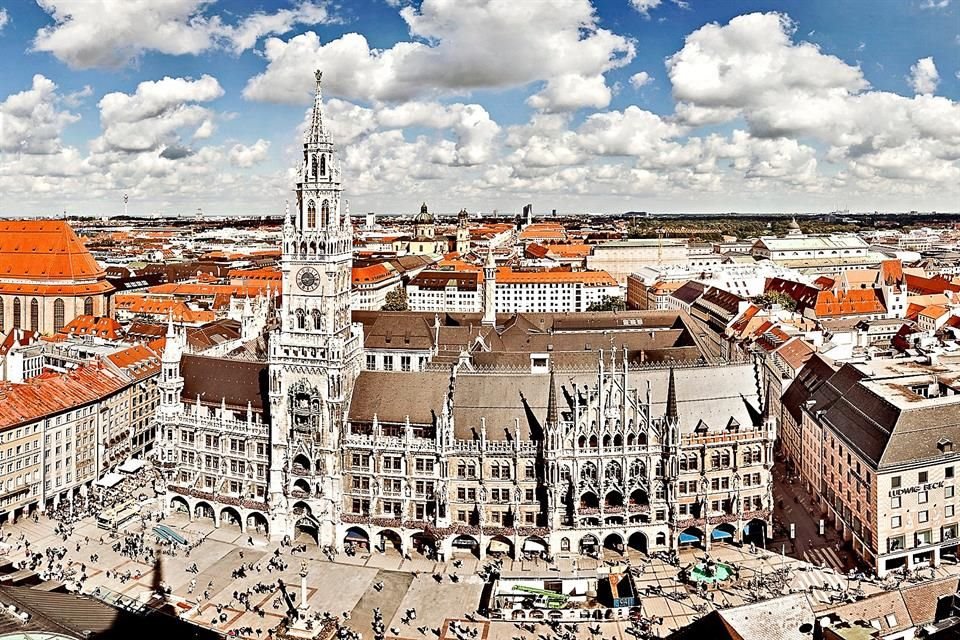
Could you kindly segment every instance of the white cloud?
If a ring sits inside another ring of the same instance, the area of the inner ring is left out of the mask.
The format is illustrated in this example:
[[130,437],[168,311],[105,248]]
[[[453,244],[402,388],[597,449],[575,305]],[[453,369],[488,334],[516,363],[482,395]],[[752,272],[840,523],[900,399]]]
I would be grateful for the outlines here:
[[248,168],[253,166],[262,162],[267,158],[270,145],[269,141],[262,139],[258,139],[253,145],[247,146],[240,144],[236,144],[229,150],[229,158],[231,165],[241,168]]
[[920,6],[923,9],[942,9],[947,8],[950,4],[952,0],[924,0]]
[[[352,142],[379,129],[396,130],[413,127],[434,129],[443,133],[448,131],[454,140],[436,140],[437,146],[431,154],[431,162],[456,166],[471,166],[487,161],[494,150],[493,142],[501,130],[481,105],[459,103],[448,105],[432,102],[409,102],[394,106],[383,106],[373,109],[368,109],[337,99],[328,102],[327,124],[337,139]],[[311,117],[308,110],[306,117]]]
[[211,111],[194,103],[210,101],[223,96],[223,90],[216,79],[207,74],[197,80],[166,77],[160,80],[141,82],[133,95],[117,92],[105,95],[99,102],[101,121],[104,130],[102,137],[93,142],[96,150],[147,151],[177,142],[179,130],[190,128],[195,130],[194,137],[203,137],[213,124],[207,124],[213,115]]
[[939,83],[940,77],[932,57],[927,57],[919,60],[910,69],[909,83],[916,93],[922,95],[934,93]]
[[150,51],[173,55],[198,54],[215,47],[224,47],[238,53],[254,46],[259,39],[267,35],[285,33],[298,24],[314,24],[331,21],[325,5],[306,1],[291,9],[283,9],[273,14],[258,12],[242,18],[236,25],[225,24],[219,16],[207,16],[204,12],[210,4],[209,0],[83,0],[37,0],[41,7],[54,18],[54,24],[38,30],[33,44],[34,50],[49,52],[73,68],[120,67],[128,64]]
[[6,9],[0,6],[0,33],[9,22],[10,22],[10,18],[8,13]]
[[566,74],[550,79],[543,90],[527,98],[527,104],[534,108],[547,112],[558,112],[571,111],[583,108],[602,109],[609,105],[611,98],[611,92],[602,75],[584,76],[573,74]]
[[629,0],[632,7],[646,17],[649,17],[649,12],[654,9],[660,6],[662,0]]
[[[417,8],[406,6],[399,12],[414,39],[400,42],[385,50],[371,49],[365,37],[352,32],[323,45],[316,34],[310,31],[286,40],[271,38],[265,42],[266,71],[251,78],[243,92],[248,99],[301,104],[312,95],[313,81],[303,68],[318,68],[325,71],[324,84],[329,93],[354,100],[395,101],[438,95],[458,94],[481,88],[508,88],[545,80],[549,84],[538,100],[543,109],[558,110],[556,84],[561,76],[583,77],[595,90],[598,79],[607,71],[630,62],[635,52],[633,41],[599,27],[594,9],[588,0],[557,0],[553,2],[517,2],[513,0],[491,0],[487,3],[426,0]],[[597,104],[595,95],[588,102]]]
[[839,92],[857,92],[869,86],[859,68],[849,66],[837,57],[823,54],[816,45],[805,42],[793,44],[790,39],[796,28],[787,16],[775,13],[754,13],[733,18],[727,25],[708,24],[687,36],[684,47],[667,60],[668,73],[673,86],[673,95],[680,103],[680,113],[687,103],[701,109],[700,120],[706,122],[710,120],[708,110],[716,110],[715,122],[729,119],[730,110],[754,109],[781,102],[789,103],[799,96],[821,96]]
[[63,110],[59,110],[57,105],[64,100],[56,92],[56,85],[42,74],[35,74],[32,80],[32,85],[30,89],[8,96],[0,105],[0,151],[42,155],[58,153],[62,148],[60,136],[66,126],[79,120],[79,116]]
[[632,86],[636,89],[638,89],[649,84],[653,82],[653,78],[646,71],[642,71],[634,74],[630,77],[630,82]]

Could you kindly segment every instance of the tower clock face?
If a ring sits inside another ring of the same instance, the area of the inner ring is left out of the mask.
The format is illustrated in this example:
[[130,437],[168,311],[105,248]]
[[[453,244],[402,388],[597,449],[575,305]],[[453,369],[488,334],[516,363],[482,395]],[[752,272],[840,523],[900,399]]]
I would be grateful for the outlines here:
[[318,286],[320,282],[319,274],[313,267],[303,267],[297,274],[297,282],[301,290],[308,292],[315,290]]

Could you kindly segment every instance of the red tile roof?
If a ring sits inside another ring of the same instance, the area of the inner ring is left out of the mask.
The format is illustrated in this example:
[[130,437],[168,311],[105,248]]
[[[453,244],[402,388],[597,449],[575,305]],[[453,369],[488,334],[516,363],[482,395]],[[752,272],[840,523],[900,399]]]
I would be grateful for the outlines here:
[[886,309],[879,297],[876,288],[864,289],[838,290],[819,291],[815,309],[817,318],[885,313]]
[[7,383],[0,386],[0,430],[10,428],[90,403],[119,391],[130,383],[121,373],[95,365],[84,366],[62,375],[43,375],[22,384]]
[[161,367],[161,360],[159,355],[145,345],[140,344],[107,356],[108,360],[118,367],[124,369],[137,380],[143,379],[159,372]]
[[0,222],[0,278],[52,281],[61,280],[69,282],[80,280],[93,280],[105,277],[105,273],[67,223],[59,220],[9,220]]
[[120,323],[110,317],[81,315],[76,317],[64,327],[60,329],[60,333],[74,336],[93,336],[111,340],[115,340],[120,338],[122,329]]
[[7,333],[0,345],[0,355],[6,355],[10,350],[16,346],[27,346],[36,342],[38,337],[37,333],[33,331],[25,329],[18,329],[14,328]]
[[396,275],[396,272],[389,266],[383,263],[362,267],[352,267],[352,281],[353,285],[378,283],[387,280]]

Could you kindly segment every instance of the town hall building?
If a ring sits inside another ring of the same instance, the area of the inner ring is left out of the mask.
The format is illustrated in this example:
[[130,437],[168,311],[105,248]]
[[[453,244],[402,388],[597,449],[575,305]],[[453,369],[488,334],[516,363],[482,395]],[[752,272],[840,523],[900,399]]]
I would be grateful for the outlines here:
[[556,313],[496,314],[494,296],[485,296],[482,313],[361,313],[350,309],[352,229],[335,148],[324,125],[320,73],[292,206],[284,219],[282,255],[283,295],[258,339],[268,344],[266,361],[231,354],[218,358],[183,354],[181,331],[169,326],[160,385],[159,463],[168,481],[167,508],[245,531],[339,548],[354,545],[449,556],[459,553],[623,553],[629,547],[648,552],[731,541],[761,540],[770,533],[774,432],[754,361],[717,361],[684,312]]

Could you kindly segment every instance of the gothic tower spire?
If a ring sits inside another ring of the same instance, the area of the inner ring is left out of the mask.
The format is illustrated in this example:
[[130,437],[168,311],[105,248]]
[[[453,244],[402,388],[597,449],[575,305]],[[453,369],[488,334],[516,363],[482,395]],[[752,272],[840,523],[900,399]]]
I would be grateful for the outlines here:
[[666,417],[670,422],[675,424],[679,418],[677,404],[674,370],[672,366],[669,371],[668,392],[666,411]]

